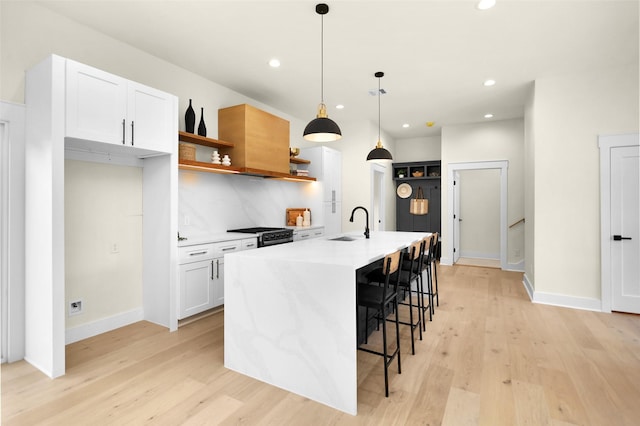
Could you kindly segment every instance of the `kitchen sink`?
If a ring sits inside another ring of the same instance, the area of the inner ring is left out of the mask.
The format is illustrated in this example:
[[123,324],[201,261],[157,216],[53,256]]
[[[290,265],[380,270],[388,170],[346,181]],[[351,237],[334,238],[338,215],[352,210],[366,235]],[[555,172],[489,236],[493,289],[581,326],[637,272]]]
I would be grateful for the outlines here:
[[342,237],[331,238],[330,241],[352,241],[356,240],[356,238],[348,236],[340,236]]

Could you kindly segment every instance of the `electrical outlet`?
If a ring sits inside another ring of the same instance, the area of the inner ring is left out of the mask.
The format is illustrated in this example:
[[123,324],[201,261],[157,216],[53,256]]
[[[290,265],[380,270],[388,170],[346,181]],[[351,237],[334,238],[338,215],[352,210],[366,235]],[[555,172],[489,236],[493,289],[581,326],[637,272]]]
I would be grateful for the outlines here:
[[77,315],[82,313],[83,311],[83,302],[80,298],[79,300],[69,302],[69,306],[68,315],[71,316]]
[[110,252],[113,254],[119,253],[119,245],[116,243],[112,243]]
[[186,215],[184,217],[184,224],[185,226],[189,226],[190,224],[190,216]]

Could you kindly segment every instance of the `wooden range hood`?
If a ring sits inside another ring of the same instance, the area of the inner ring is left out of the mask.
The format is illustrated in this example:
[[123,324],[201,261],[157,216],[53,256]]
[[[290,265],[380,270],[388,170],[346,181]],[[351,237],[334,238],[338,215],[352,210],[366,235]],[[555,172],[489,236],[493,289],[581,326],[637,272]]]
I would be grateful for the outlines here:
[[234,143],[232,148],[220,148],[221,155],[227,154],[231,157],[233,166],[241,168],[243,174],[277,178],[291,177],[289,170],[289,154],[290,126],[288,121],[247,104],[218,109],[218,134],[220,139]]

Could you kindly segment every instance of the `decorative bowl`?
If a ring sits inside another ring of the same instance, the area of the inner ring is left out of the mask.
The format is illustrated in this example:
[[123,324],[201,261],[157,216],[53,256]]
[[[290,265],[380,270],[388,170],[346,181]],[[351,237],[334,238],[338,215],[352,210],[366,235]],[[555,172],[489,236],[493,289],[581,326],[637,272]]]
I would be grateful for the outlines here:
[[422,171],[413,171],[412,174],[413,177],[422,177],[424,174],[424,172]]
[[292,148],[294,147],[290,148],[290,157],[296,157],[300,152],[300,148]]

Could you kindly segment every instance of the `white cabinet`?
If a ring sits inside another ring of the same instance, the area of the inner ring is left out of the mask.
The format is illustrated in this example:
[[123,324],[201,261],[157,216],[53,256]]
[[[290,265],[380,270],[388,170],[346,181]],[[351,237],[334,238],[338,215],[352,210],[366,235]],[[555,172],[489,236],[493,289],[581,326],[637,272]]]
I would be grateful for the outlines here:
[[214,260],[205,260],[182,265],[180,265],[180,302],[178,318],[179,320],[211,308],[214,306],[214,300],[213,289],[214,283],[213,279],[214,275]]
[[178,319],[183,319],[204,311],[224,304],[224,254],[242,250],[257,248],[257,238],[245,239],[183,247],[179,249],[180,274],[179,285]]
[[342,156],[340,151],[323,146],[317,147],[303,148],[300,155],[311,162],[308,167],[310,176],[316,177],[322,186],[323,201],[321,222],[324,226],[325,233],[328,235],[340,233],[342,220],[341,216],[342,184]]
[[318,238],[324,235],[324,227],[316,227],[308,229],[301,230],[296,228],[293,232],[293,242],[298,241],[315,238]]
[[[137,309],[145,320],[177,330],[178,269],[175,261],[177,250],[178,197],[177,142],[178,126],[177,97],[169,95],[170,118],[158,117],[156,121],[166,123],[173,129],[167,137],[168,154],[150,153],[144,161],[137,161],[139,149],[110,143],[101,134],[116,134],[121,144],[122,119],[128,119],[128,112],[124,116],[119,108],[127,109],[127,92],[122,92],[122,83],[129,90],[129,82],[78,64],[75,77],[71,75],[75,63],[57,55],[51,55],[27,71],[25,86],[26,119],[25,134],[25,168],[28,178],[25,184],[25,271],[25,288],[30,289],[25,295],[25,350],[33,364],[52,378],[65,374],[66,305],[65,298],[65,157],[72,148],[84,149],[82,161],[106,162],[105,152],[112,164],[133,165],[142,168],[143,181],[141,199],[143,214],[142,221],[141,304]],[[85,324],[86,338],[117,324],[126,324],[139,317],[128,312],[112,312],[110,317]],[[112,255],[104,253],[94,273],[116,278],[119,271]],[[118,117],[115,125],[107,124],[110,117]],[[105,230],[101,233],[110,236],[110,230]],[[116,150],[122,155],[110,156]],[[101,130],[90,133],[93,127]]]
[[67,60],[66,67],[66,136],[77,139],[138,148],[151,151],[168,153],[173,152],[175,144],[175,136],[173,132],[175,116],[173,109],[173,96],[163,92],[74,61]]

